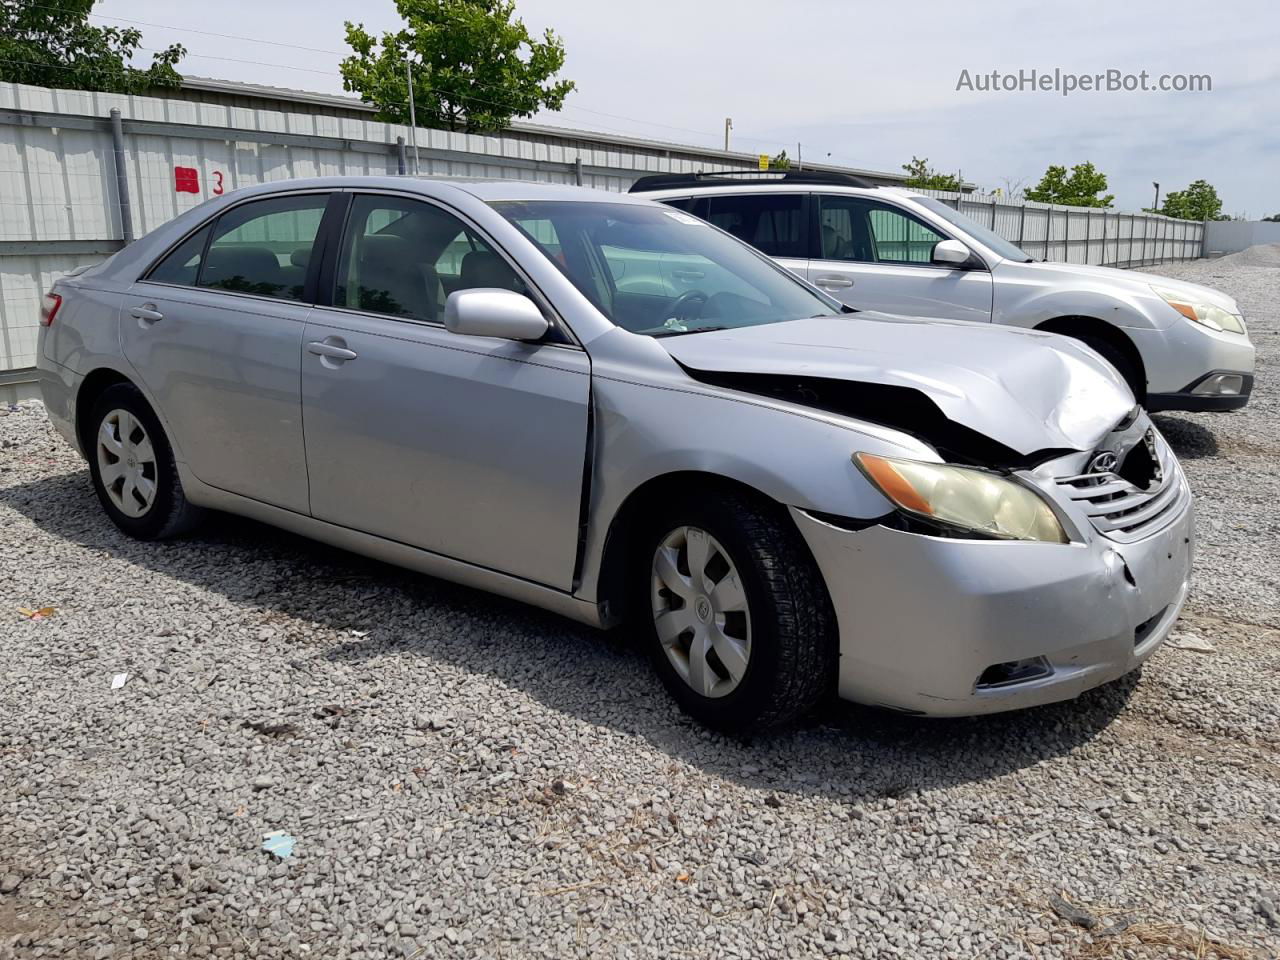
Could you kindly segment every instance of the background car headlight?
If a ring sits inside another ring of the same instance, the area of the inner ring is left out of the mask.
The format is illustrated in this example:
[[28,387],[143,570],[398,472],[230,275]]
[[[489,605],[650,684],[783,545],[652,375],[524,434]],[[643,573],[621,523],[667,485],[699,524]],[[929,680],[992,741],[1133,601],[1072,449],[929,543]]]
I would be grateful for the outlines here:
[[964,528],[992,538],[1067,543],[1069,539],[1057,517],[1046,501],[1028,486],[982,470],[949,465],[883,457],[858,452],[853,459],[863,472],[887,498],[903,511],[941,524]]
[[1172,290],[1152,285],[1151,289],[1174,309],[1187,318],[1215,330],[1246,334],[1246,329],[1242,317],[1215,305]]

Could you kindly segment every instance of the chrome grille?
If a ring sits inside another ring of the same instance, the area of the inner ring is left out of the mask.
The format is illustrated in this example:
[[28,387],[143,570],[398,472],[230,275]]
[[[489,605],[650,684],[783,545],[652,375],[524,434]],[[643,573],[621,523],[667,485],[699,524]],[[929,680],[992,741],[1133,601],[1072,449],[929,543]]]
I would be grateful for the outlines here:
[[1157,531],[1175,518],[1189,495],[1185,480],[1164,438],[1157,438],[1156,449],[1163,476],[1159,482],[1144,490],[1114,472],[1094,472],[1056,479],[1060,490],[1083,510],[1097,530],[1109,538],[1122,542],[1132,542]]

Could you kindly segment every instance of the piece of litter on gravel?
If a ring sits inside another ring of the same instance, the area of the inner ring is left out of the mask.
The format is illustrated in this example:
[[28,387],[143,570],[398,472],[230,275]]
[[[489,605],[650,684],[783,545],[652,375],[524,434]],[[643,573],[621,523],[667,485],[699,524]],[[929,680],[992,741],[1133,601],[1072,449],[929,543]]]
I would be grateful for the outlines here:
[[359,638],[363,638],[368,636],[369,632],[370,631],[364,630],[365,631],[352,629],[348,631],[350,635]]
[[1085,929],[1092,929],[1096,924],[1096,920],[1090,912],[1080,907],[1073,905],[1057,894],[1049,894],[1049,904],[1055,914],[1061,918]]
[[264,835],[262,850],[282,859],[289,858],[292,854],[296,839],[283,831],[276,831]]
[[116,690],[121,689],[125,684],[129,675],[126,673],[118,673],[113,676],[111,682],[111,689]]
[[1173,648],[1205,653],[1211,653],[1216,652],[1216,647],[1213,643],[1194,634],[1184,633],[1171,635],[1166,641],[1166,645]]
[[19,607],[18,610],[24,617],[30,620],[41,620],[52,616],[57,611],[51,605],[35,609],[26,607]]

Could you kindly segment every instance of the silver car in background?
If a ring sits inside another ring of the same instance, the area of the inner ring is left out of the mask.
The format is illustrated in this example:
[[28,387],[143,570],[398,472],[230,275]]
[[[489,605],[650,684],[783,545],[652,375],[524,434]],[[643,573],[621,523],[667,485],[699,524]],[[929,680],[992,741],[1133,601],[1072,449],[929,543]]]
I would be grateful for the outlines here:
[[847,310],[737,239],[693,216],[644,199],[531,183],[335,178],[265,184],[212,200],[49,291],[37,353],[50,420],[85,455],[102,508],[125,533],[148,540],[188,531],[207,509],[230,511],[420,571],[516,598],[601,627],[629,621],[641,629],[659,675],[686,711],[719,728],[743,732],[787,720],[829,694],[923,715],[977,714],[1067,699],[1134,669],[1161,645],[1185,600],[1192,553],[1191,495],[1176,458],[1116,372],[1081,344],[1050,334],[944,320],[923,322]]
[[907,189],[878,187],[851,175],[792,171],[779,174],[734,173],[653,175],[636,182],[631,191],[697,215],[747,241],[851,307],[907,315],[959,319],[1045,330],[1082,340],[1117,368],[1146,410],[1231,410],[1246,406],[1254,384],[1255,354],[1240,307],[1230,296],[1211,288],[1141,272],[1061,262],[1036,262],[1019,247],[940,200]]

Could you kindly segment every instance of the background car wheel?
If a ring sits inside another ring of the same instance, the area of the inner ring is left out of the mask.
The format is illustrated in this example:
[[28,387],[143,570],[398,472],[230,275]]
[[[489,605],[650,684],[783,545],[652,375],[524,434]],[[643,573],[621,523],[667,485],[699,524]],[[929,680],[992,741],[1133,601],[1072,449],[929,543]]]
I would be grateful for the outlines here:
[[132,385],[118,384],[104,391],[92,408],[86,446],[92,480],[99,499],[110,518],[122,531],[138,539],[151,540],[175,536],[194,528],[204,513],[186,500],[167,439],[156,416],[139,390]]
[[1096,337],[1080,337],[1079,339],[1109,362],[1127,383],[1139,403],[1145,402],[1146,394],[1146,387],[1131,359],[1118,347],[1109,341]]
[[801,538],[778,507],[744,496],[731,494],[662,507],[650,520],[633,576],[637,583],[635,609],[644,622],[647,644],[656,669],[670,692],[685,710],[706,725],[729,732],[747,733],[783,723],[811,709],[832,687],[837,660],[837,634],[834,614],[819,569]]

